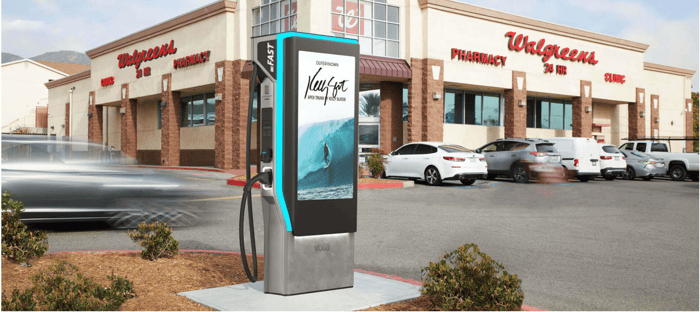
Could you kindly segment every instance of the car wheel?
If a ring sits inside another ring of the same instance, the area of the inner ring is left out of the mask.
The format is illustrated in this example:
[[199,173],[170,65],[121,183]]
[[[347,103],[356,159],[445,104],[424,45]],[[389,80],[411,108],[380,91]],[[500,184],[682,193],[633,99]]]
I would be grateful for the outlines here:
[[641,178],[645,181],[649,181],[653,179],[653,177],[649,176],[645,176],[647,177],[643,177]]
[[430,166],[424,171],[425,181],[430,185],[435,186],[440,185],[442,181],[440,175],[438,171],[434,166]]
[[581,182],[587,182],[592,178],[589,176],[578,176],[577,179]]
[[616,176],[614,175],[605,175],[604,178],[605,180],[610,181],[615,180]]
[[459,181],[464,185],[473,185],[471,184],[475,183],[476,179],[463,179]]
[[687,173],[686,169],[682,166],[678,165],[675,165],[671,167],[670,172],[671,179],[675,181],[683,181],[687,177]]
[[514,181],[518,183],[527,183],[529,180],[529,173],[528,173],[526,165],[521,163],[519,163],[514,165],[511,169],[511,176]]
[[634,169],[631,167],[627,167],[626,171],[623,175],[623,178],[627,180],[633,180],[637,177],[636,176]]

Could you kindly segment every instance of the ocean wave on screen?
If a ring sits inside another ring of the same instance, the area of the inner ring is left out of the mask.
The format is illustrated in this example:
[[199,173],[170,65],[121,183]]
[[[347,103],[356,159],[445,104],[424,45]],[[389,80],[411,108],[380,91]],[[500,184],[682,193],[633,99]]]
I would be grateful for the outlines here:
[[[300,127],[298,143],[298,181],[297,188],[300,196],[302,190],[335,187],[350,185],[354,183],[353,175],[355,163],[354,138],[354,118],[338,119]],[[344,192],[335,194],[333,198],[352,198],[352,187],[348,195]],[[330,163],[326,164],[324,148],[326,144],[330,152]]]

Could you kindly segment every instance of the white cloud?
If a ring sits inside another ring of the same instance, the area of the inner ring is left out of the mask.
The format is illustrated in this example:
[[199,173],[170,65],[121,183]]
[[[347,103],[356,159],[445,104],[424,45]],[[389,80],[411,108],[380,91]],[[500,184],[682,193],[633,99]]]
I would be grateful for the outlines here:
[[38,21],[26,20],[17,19],[12,21],[2,21],[2,25],[3,31],[33,31],[40,30],[44,28],[46,24],[42,21]]
[[32,0],[33,3],[39,8],[44,11],[48,13],[54,13],[58,12],[60,8],[56,1],[57,0]]

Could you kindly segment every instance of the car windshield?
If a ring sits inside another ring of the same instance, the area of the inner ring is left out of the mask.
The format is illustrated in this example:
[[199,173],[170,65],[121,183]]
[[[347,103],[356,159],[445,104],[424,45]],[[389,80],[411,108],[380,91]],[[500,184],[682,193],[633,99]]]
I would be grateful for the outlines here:
[[536,147],[537,148],[537,152],[546,153],[555,153],[556,151],[554,144],[537,144]]
[[468,149],[465,147],[458,145],[443,145],[439,146],[441,149],[449,153],[466,152],[473,152],[472,150]]
[[620,153],[620,151],[614,146],[604,146],[602,147],[603,151],[604,151],[608,153]]
[[50,163],[77,164],[120,164],[135,163],[134,159],[114,150],[107,146],[79,141],[68,141],[47,139],[47,137],[36,138],[13,136],[2,136],[2,164],[13,163],[37,162]]

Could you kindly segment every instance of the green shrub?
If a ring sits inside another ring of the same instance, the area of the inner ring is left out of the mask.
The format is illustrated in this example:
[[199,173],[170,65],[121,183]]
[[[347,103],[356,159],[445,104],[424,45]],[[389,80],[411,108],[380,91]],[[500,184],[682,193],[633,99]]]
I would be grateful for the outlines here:
[[138,226],[138,230],[130,231],[128,233],[131,239],[136,243],[145,248],[141,254],[143,259],[150,260],[156,260],[160,257],[177,255],[179,248],[179,243],[171,235],[172,229],[167,226],[167,223],[154,222],[150,224],[143,222]]
[[481,252],[475,244],[461,245],[457,250],[445,254],[439,263],[431,262],[428,267],[421,269],[423,286],[421,291],[428,296],[432,304],[439,309],[446,310],[520,310],[524,297],[520,284],[521,280],[514,274],[509,274],[501,264],[491,259],[489,255]]
[[111,282],[110,287],[105,287],[77,272],[77,268],[73,265],[64,260],[58,260],[57,263],[31,277],[33,283],[33,287],[22,292],[14,290],[10,298],[6,298],[3,292],[2,305],[3,310],[34,310],[65,311],[111,311],[116,310],[127,300],[134,297],[133,284],[124,277],[112,275],[107,277]]
[[384,171],[384,165],[386,161],[381,155],[379,150],[375,150],[370,154],[368,154],[365,158],[366,163],[368,168],[369,168],[373,178],[379,178]]
[[20,221],[20,215],[24,210],[24,206],[21,202],[15,201],[10,198],[11,195],[7,191],[2,194],[2,227],[1,231],[2,239],[2,255],[5,255],[8,259],[22,263],[27,263],[30,258],[42,256],[49,247],[47,236],[48,234],[44,231],[37,231],[29,230],[25,224]]
[[14,289],[10,297],[6,298],[4,290],[2,296],[2,311],[36,311],[36,304],[33,298],[33,292],[31,288],[25,290],[23,292],[17,289]]

